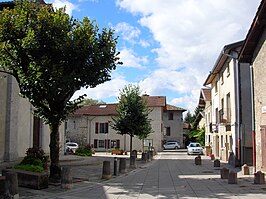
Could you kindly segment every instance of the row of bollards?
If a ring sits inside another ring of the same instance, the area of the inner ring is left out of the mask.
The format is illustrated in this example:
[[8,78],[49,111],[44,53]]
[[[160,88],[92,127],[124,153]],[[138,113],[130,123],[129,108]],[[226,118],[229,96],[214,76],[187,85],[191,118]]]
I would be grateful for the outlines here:
[[[233,171],[234,170],[229,171],[229,169],[225,167],[221,169],[220,172],[221,179],[228,179],[228,184],[237,184],[237,172]],[[265,175],[263,172],[259,171],[255,173],[254,174],[254,184],[265,184]],[[242,171],[243,175],[249,175],[250,173],[249,168],[246,164],[242,166]],[[201,157],[199,154],[196,158],[195,156],[195,165],[202,165],[201,158]],[[214,159],[214,157],[211,157],[211,161],[212,160],[214,160],[214,168],[215,167],[220,167],[220,160],[216,159],[215,160]]]
[[[105,161],[103,162],[102,179],[109,179],[112,177],[111,170],[111,162],[109,161]],[[123,174],[126,173],[126,158],[119,158],[119,170],[118,168],[119,173]],[[143,152],[142,155],[141,159],[143,162],[147,162],[152,160],[153,158],[153,151]],[[132,169],[133,169],[137,168],[136,164],[137,154],[135,151],[130,157],[130,163],[129,167]],[[114,161],[114,170],[113,175],[116,176],[118,175],[117,169],[118,165],[118,160],[115,156]]]
[[8,199],[17,199],[19,198],[18,185],[18,180],[17,173],[13,172],[6,172],[4,176],[0,176],[0,199],[3,195],[3,198]]

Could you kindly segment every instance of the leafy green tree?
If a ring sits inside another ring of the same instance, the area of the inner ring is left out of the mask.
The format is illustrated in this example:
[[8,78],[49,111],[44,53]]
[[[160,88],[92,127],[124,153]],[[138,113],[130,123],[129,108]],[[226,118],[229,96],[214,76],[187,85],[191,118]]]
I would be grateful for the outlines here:
[[118,115],[113,118],[114,123],[112,127],[114,129],[121,135],[128,134],[130,137],[130,152],[132,152],[132,139],[135,135],[140,139],[144,139],[152,132],[151,123],[151,119],[149,119],[149,113],[152,111],[148,107],[144,97],[141,97],[140,90],[139,86],[128,85],[120,92],[120,96],[118,97],[119,101],[117,108]]
[[121,64],[118,60],[116,49],[117,39],[114,35],[114,30],[104,28],[100,33],[98,26],[96,25],[86,17],[81,21],[75,19],[66,14],[64,8],[54,11],[50,5],[39,5],[30,0],[16,1],[15,9],[6,9],[0,12],[0,71],[12,75],[17,81],[20,91],[21,96],[28,98],[31,104],[35,107],[34,114],[41,118],[50,128],[50,157],[51,161],[50,172],[50,178],[57,179],[61,176],[59,162],[59,125],[66,119],[67,115],[77,109],[84,96],[72,101],[70,100],[74,93],[81,88],[93,87],[111,79],[110,72],[116,68],[117,64]]
[[87,98],[85,99],[83,99],[80,104],[80,105],[84,106],[82,105],[91,105],[102,104],[106,104],[106,103],[100,100],[93,99]]

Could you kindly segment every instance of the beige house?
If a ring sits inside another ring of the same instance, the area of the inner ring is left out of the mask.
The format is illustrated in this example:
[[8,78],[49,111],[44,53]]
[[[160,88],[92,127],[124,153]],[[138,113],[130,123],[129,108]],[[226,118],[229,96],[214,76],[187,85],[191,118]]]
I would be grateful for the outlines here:
[[[33,108],[27,99],[23,98],[19,96],[19,89],[16,80],[11,76],[0,72],[0,85],[1,89],[0,96],[0,138],[0,162],[7,161],[14,161],[20,158],[25,156],[26,149],[33,146],[42,148],[46,153],[49,153],[50,132],[48,126],[43,124],[40,120],[32,115]],[[60,129],[61,136],[60,139],[62,140],[61,145],[62,153],[63,151],[63,146],[64,130],[63,125]]]
[[203,117],[200,122],[199,127],[200,128],[205,128],[205,146],[207,146],[211,147],[211,151],[213,150],[214,136],[213,137],[212,126],[212,114],[211,95],[211,89],[209,88],[202,88],[200,92],[200,95],[198,105],[199,110],[201,110],[202,116]]
[[[112,119],[117,114],[116,109],[116,104],[102,104],[100,105],[93,105],[85,106],[76,111],[75,113],[68,117],[66,133],[66,139],[69,139],[83,145],[89,144],[97,151],[108,151],[112,148],[117,147],[129,152],[130,137],[127,135],[120,135],[113,129],[111,127],[113,121]],[[157,152],[162,150],[162,145],[165,140],[175,139],[181,142],[183,133],[182,124],[182,113],[184,109],[172,106],[166,104],[166,96],[146,96],[148,105],[148,107],[152,110],[149,117],[152,121],[151,123],[153,131],[145,140],[140,140],[134,136],[133,141],[133,149],[142,151],[147,149],[149,145],[153,146]],[[163,122],[167,120],[167,122]]]
[[262,0],[260,5],[249,30],[240,53],[239,57],[239,61],[243,64],[247,64],[250,68],[250,73],[252,80],[251,88],[252,100],[250,113],[251,111],[252,115],[252,128],[253,158],[253,164],[257,170],[261,170],[266,171],[266,79],[265,75],[266,67],[265,62],[266,64],[266,46],[265,42],[266,38],[266,29],[265,25],[266,15],[266,1]]
[[229,161],[230,164],[234,165],[245,164],[243,163],[252,164],[251,124],[250,101],[250,81],[248,69],[248,66],[244,64],[239,64],[237,59],[239,51],[244,41],[234,43],[224,46],[224,47],[217,60],[212,70],[205,81],[204,86],[211,85],[211,113],[210,132],[210,136],[213,148],[213,154],[218,158],[225,161]]

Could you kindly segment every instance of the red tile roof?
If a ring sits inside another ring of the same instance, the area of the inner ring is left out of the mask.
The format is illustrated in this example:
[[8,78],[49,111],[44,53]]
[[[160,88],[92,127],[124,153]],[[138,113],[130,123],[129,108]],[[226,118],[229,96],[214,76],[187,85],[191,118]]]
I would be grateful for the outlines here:
[[[83,115],[100,116],[108,116],[115,115],[117,114],[116,109],[117,104],[99,104],[97,105],[90,105],[84,106],[79,109],[75,111],[74,115]],[[164,96],[144,96],[144,98],[146,98],[148,106],[149,107],[166,107],[166,97]]]
[[187,111],[185,109],[171,105],[167,104],[167,111],[183,111],[181,112]]

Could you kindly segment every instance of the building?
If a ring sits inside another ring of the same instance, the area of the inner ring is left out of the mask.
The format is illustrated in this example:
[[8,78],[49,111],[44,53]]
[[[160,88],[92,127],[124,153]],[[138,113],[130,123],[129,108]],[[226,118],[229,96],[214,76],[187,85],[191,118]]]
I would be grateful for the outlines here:
[[250,81],[248,69],[249,67],[244,64],[239,64],[237,59],[241,46],[242,48],[243,41],[234,43],[224,46],[212,70],[205,81],[204,86],[211,85],[211,105],[212,109],[210,119],[211,117],[210,128],[210,138],[213,137],[211,141],[212,143],[212,151],[214,155],[222,160],[227,161],[231,164],[236,166],[240,164],[252,164],[252,154],[251,131],[251,119],[250,104],[251,100],[250,93]]
[[250,112],[252,113],[252,136],[253,152],[253,164],[256,170],[261,170],[266,171],[266,79],[265,75],[266,67],[265,63],[266,61],[266,46],[265,42],[266,38],[266,29],[265,25],[266,17],[266,1],[262,0],[260,5],[254,18],[250,28],[247,34],[242,48],[239,55],[239,61],[242,65],[247,64],[250,70],[251,84],[251,91],[252,99]]
[[[116,104],[102,104],[98,105],[93,105],[85,106],[77,110],[75,113],[68,117],[66,133],[66,138],[76,142],[82,145],[90,144],[96,151],[107,151],[114,147],[120,148],[126,151],[129,151],[130,144],[130,139],[129,135],[120,135],[113,129],[111,127],[113,120],[112,118],[117,114],[116,109]],[[186,110],[166,104],[166,96],[146,96],[148,107],[152,110],[148,117],[152,120],[151,124],[153,132],[145,139],[142,141],[135,137],[133,139],[133,149],[142,151],[146,150],[149,146],[153,146],[156,151],[161,151],[163,143],[167,140],[171,140],[173,139],[178,141],[182,144],[183,135],[182,122],[182,112]]]

